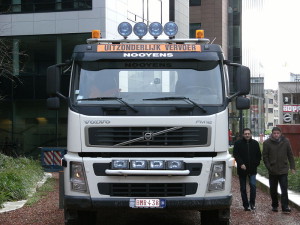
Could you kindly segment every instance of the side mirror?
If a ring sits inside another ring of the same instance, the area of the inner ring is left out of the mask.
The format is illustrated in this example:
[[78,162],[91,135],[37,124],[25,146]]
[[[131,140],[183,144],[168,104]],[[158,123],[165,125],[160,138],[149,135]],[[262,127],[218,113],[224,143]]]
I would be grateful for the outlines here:
[[61,80],[62,70],[62,66],[60,65],[54,65],[47,68],[47,93],[49,96],[53,96],[58,95],[56,94],[60,92]]
[[60,108],[60,99],[57,97],[51,97],[47,99],[47,108],[51,110],[56,110]]
[[232,63],[228,60],[224,60],[224,64],[228,66],[229,77],[230,87],[230,93],[229,100],[230,100],[237,96],[245,95],[249,94],[250,90],[250,69],[247,67],[236,63]]
[[236,76],[237,87],[238,95],[245,95],[249,94],[250,90],[250,69],[248,67],[240,65],[240,66],[237,67],[237,72]]
[[238,110],[249,109],[250,107],[250,99],[247,98],[243,96],[238,96],[236,99],[236,107]]

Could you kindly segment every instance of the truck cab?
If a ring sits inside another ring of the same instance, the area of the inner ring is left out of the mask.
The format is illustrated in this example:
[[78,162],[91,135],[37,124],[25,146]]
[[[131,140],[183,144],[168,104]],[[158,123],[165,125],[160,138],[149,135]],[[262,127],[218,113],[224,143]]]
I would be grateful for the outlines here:
[[[250,91],[250,73],[248,68],[225,60],[220,45],[210,44],[206,38],[184,39],[176,39],[172,33],[169,39],[141,39],[129,40],[125,34],[123,39],[109,40],[96,37],[87,40],[87,44],[75,46],[70,62],[48,67],[48,108],[58,109],[60,98],[68,99],[68,130],[67,153],[61,161],[64,168],[63,194],[61,193],[64,203],[66,225],[83,220],[85,224],[94,220],[105,211],[113,209],[132,210],[170,210],[183,209],[200,211],[202,224],[229,224],[230,214],[230,206],[232,201],[231,186],[232,169],[234,162],[228,151],[228,105],[235,97],[237,109],[249,109],[249,101],[245,96]],[[60,77],[64,68],[71,66],[70,92],[68,97],[60,94]],[[236,70],[232,85],[228,73],[228,68]],[[230,87],[236,87],[233,92]]]

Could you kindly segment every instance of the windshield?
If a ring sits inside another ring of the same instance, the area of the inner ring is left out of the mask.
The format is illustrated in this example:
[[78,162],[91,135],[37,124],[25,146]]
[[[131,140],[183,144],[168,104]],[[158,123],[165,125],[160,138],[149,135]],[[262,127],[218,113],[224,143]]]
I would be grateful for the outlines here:
[[[222,81],[220,68],[217,62],[214,62],[213,66],[203,63],[202,70],[182,68],[178,69],[163,69],[159,68],[143,69],[124,69],[120,68],[116,69],[95,69],[95,66],[91,67],[79,67],[73,71],[78,71],[78,77],[75,81],[74,99],[76,103],[81,105],[88,104],[116,104],[119,103],[106,97],[113,97],[120,98],[128,104],[139,105],[145,105],[184,104],[184,102],[177,97],[184,97],[189,99],[198,104],[207,105],[221,104],[223,99],[222,92]],[[158,101],[154,98],[166,98]],[[100,98],[106,98],[105,101],[100,101]],[[170,97],[173,99],[166,99]]]

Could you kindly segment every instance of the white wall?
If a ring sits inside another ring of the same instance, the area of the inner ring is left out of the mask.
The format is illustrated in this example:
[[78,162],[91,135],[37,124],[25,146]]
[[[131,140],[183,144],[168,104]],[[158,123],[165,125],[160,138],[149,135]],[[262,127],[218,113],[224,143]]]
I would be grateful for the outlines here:
[[91,32],[91,30],[104,28],[103,14],[105,16],[105,1],[93,0],[93,9],[91,10],[80,11],[62,12],[34,13],[7,14],[0,15],[0,36],[34,35],[50,34],[73,33],[78,33]]
[[178,33],[176,36],[176,38],[188,38],[189,36],[189,1],[187,0],[175,0],[175,21],[179,28]]
[[[163,25],[169,21],[169,0],[148,0],[149,7],[148,11],[150,16],[147,16],[147,9],[145,5],[145,11],[142,10],[142,0],[93,0],[93,6],[91,10],[64,12],[32,13],[8,14],[0,15],[0,36],[38,35],[51,34],[81,33],[90,32],[95,29],[100,29],[103,37],[106,38],[120,38],[117,32],[118,24],[124,21],[127,21],[128,15],[127,10],[131,11],[135,14],[149,19],[150,22],[161,22],[161,7],[162,9],[162,19]],[[175,21],[179,27],[179,31],[175,38],[187,38],[189,34],[189,0],[175,0]],[[144,38],[152,38],[149,34]],[[129,38],[136,38],[133,34]],[[134,22],[131,22],[134,26]],[[145,0],[146,5],[147,0]]]

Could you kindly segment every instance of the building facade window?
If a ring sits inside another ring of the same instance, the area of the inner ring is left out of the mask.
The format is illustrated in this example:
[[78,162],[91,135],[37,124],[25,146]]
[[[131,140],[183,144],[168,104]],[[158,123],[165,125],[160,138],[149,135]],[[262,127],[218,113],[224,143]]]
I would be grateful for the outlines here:
[[273,104],[273,99],[269,99],[269,104]]
[[295,113],[294,112],[293,117],[294,124],[299,124],[300,122],[300,117],[299,113]]
[[201,23],[190,23],[190,32],[189,37],[191,38],[195,38],[196,30],[202,29],[201,28]]
[[293,104],[298,104],[299,106],[300,102],[300,93],[294,93],[293,96]]
[[92,8],[92,0],[21,0],[17,1],[11,0],[0,0],[0,13],[4,14],[23,13],[28,13],[49,12],[66,11],[87,10],[91,10]]
[[291,94],[283,94],[283,103],[286,104],[291,104]]
[[192,6],[201,6],[201,0],[189,0],[189,5]]
[[268,108],[268,113],[273,113],[273,108]]

